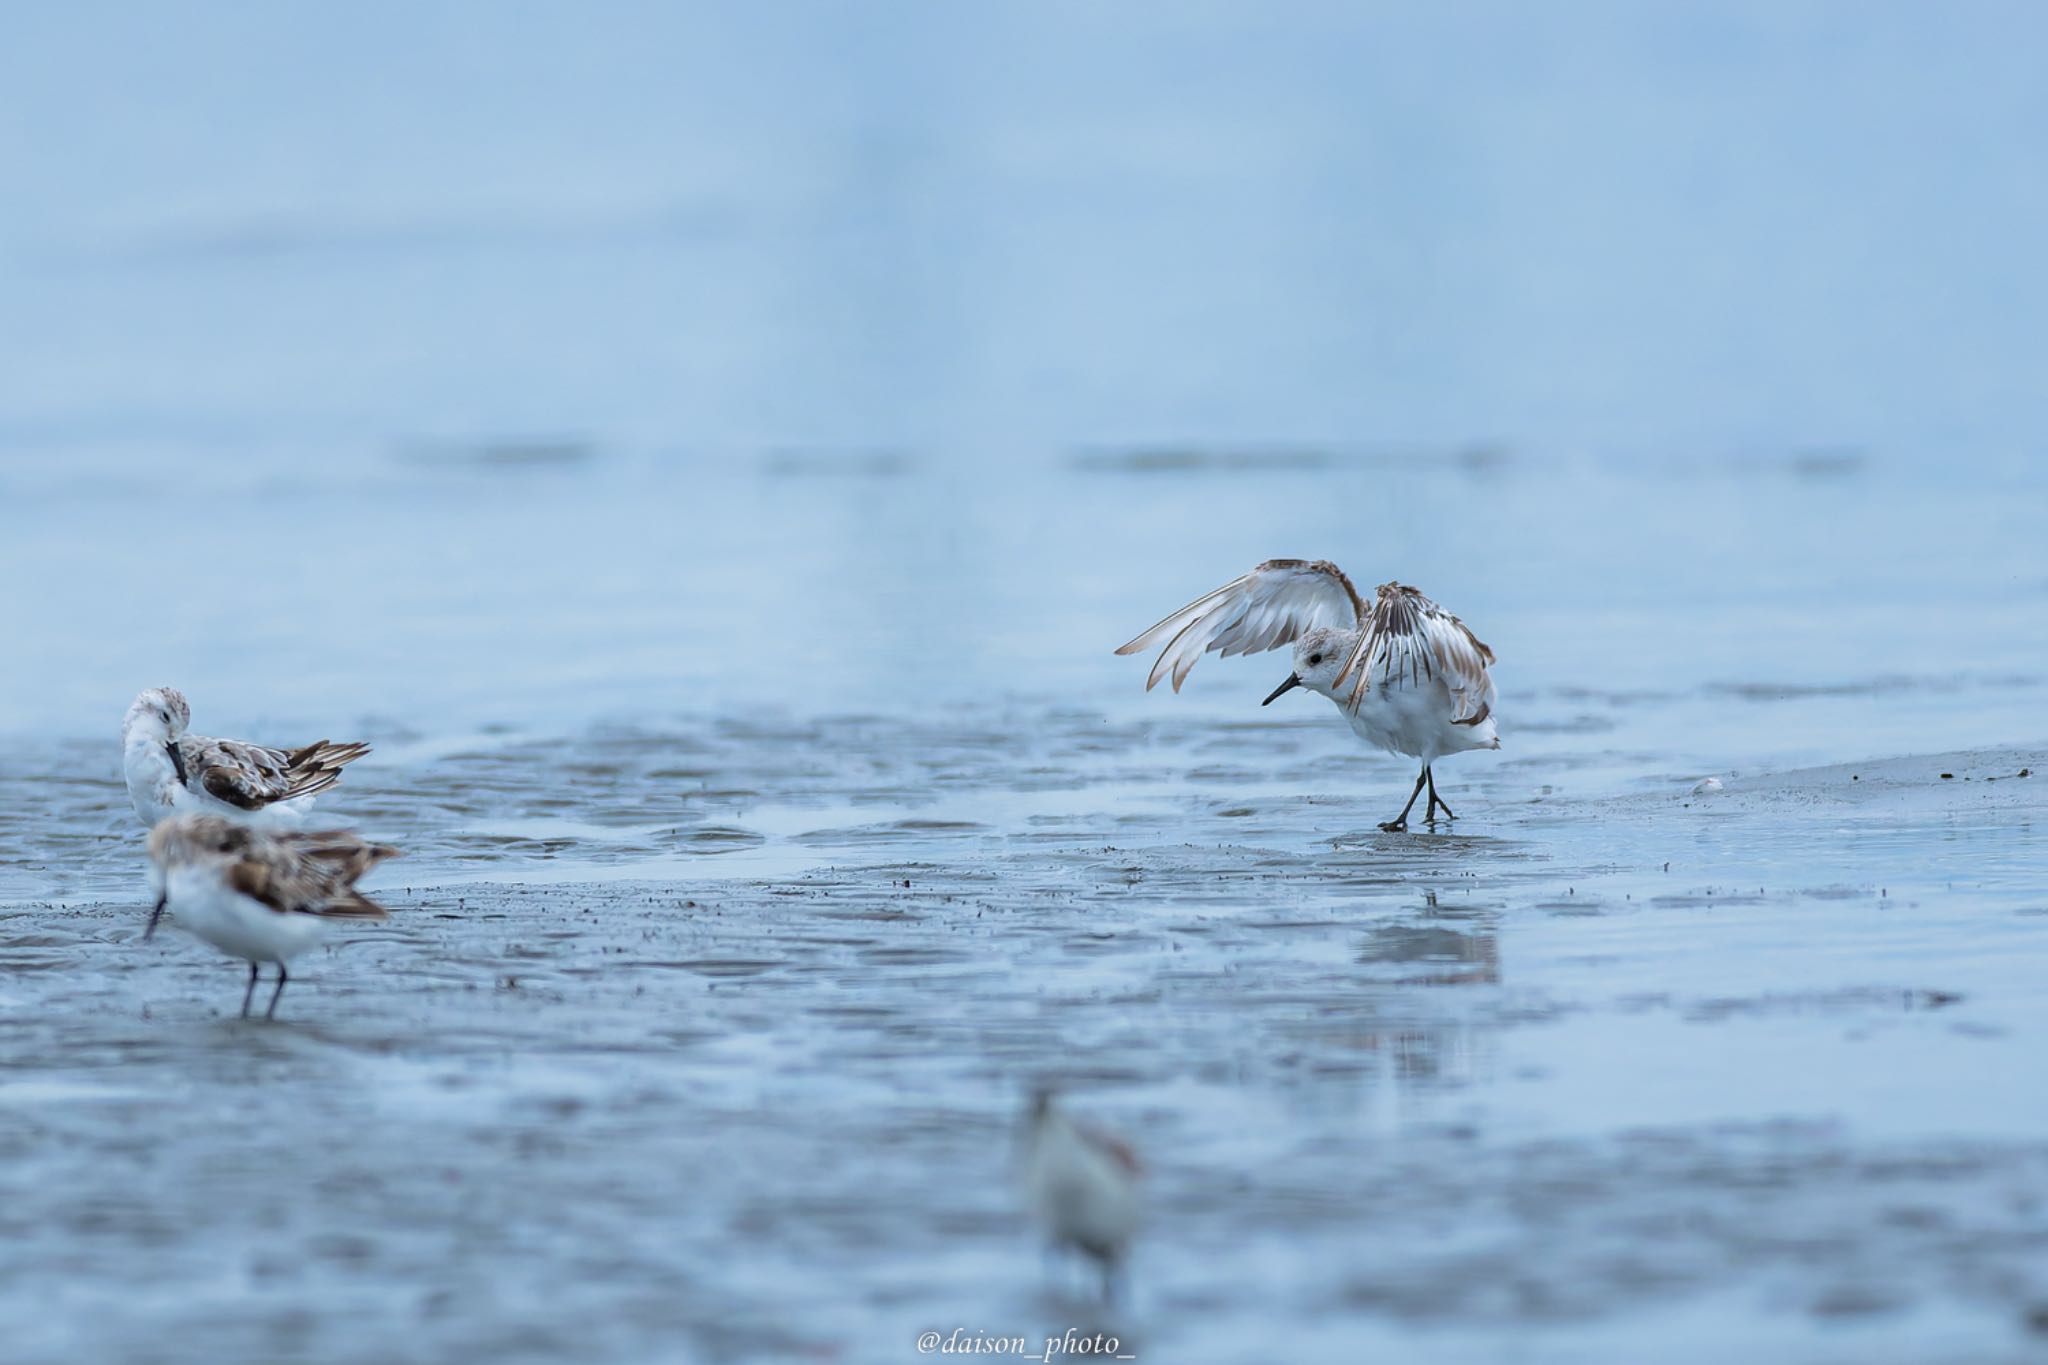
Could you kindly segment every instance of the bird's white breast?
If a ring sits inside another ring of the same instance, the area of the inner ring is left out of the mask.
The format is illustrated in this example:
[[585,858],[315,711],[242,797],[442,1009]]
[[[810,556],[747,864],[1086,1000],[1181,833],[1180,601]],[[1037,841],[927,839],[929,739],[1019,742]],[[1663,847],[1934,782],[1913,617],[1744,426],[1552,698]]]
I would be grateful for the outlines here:
[[1354,732],[1381,749],[1431,762],[1442,755],[1469,749],[1498,747],[1495,726],[1490,717],[1474,727],[1451,723],[1458,708],[1449,690],[1440,680],[1424,680],[1420,683],[1389,686],[1376,682],[1354,710],[1338,702]]
[[317,916],[295,913],[280,913],[228,887],[213,868],[177,868],[166,876],[164,886],[173,923],[230,955],[254,962],[284,962],[322,939],[329,925]]
[[1111,1251],[1122,1247],[1134,1233],[1139,1219],[1139,1199],[1135,1179],[1113,1159],[1086,1141],[1069,1123],[1057,1118],[1044,1125],[1032,1144],[1025,1163],[1025,1180],[1036,1215],[1052,1237],[1097,1251]]
[[124,774],[133,807],[144,824],[152,828],[177,808],[177,798],[185,792],[177,780],[175,768],[163,743],[138,737],[129,741],[124,748]]

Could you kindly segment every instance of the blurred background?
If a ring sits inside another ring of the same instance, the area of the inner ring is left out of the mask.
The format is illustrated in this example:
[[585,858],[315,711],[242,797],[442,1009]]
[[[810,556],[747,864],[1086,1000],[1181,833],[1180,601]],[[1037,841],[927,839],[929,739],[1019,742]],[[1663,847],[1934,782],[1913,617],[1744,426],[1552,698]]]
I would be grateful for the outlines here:
[[[2026,4],[1629,6],[1132,4],[420,5],[369,2],[322,13],[235,4],[34,7],[14,13],[0,58],[0,566],[17,589],[0,600],[0,728],[107,732],[136,688],[167,680],[251,720],[573,723],[616,711],[760,704],[802,710],[1019,694],[1131,703],[1138,675],[1107,651],[1167,610],[1269,555],[1330,556],[1368,584],[1399,576],[1449,603],[1501,651],[1504,689],[1829,686],[1968,675],[2001,707],[2024,652],[2006,633],[2048,600],[2039,536],[2048,194],[2042,11]],[[1197,679],[1196,694],[1235,707],[1272,681],[1262,671]]]
[[[914,1329],[1054,1327],[1004,1164],[1020,1097],[1048,1077],[1147,1151],[1155,1222],[1134,1276],[1149,1359],[1355,1361],[1368,1338],[1390,1359],[1780,1359],[1789,1322],[1820,1358],[2006,1359],[2048,1328],[2039,784],[2047,605],[2048,9],[2032,3],[929,3],[257,5],[8,5],[0,39],[0,874],[0,1262],[19,1358],[149,1358],[175,1340],[228,1359],[909,1358]],[[376,743],[321,808],[407,850],[377,887],[399,913],[312,961],[274,1030],[231,1020],[238,969],[182,938],[141,947],[140,835],[118,781],[118,721],[138,689],[182,686],[201,734]],[[1169,611],[1270,556],[1330,557],[1359,581],[1419,584],[1496,648],[1503,749],[1446,766],[1454,829],[1380,836],[1413,774],[1303,696],[1259,710],[1285,659],[1206,661],[1176,699],[1110,651]]]

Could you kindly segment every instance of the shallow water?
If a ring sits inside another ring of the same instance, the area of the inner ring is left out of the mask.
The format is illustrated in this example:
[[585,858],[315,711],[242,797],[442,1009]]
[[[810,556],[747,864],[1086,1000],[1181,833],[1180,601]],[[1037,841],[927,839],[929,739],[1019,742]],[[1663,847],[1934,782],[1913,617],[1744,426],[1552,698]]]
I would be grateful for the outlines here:
[[[132,819],[110,779],[74,782],[62,809],[36,806],[50,779],[106,758],[106,746],[55,745],[2,785],[7,1058],[0,1121],[10,1172],[4,1279],[22,1296],[70,1306],[29,1333],[27,1354],[146,1357],[166,1330],[229,1355],[909,1359],[921,1331],[1056,1335],[1073,1325],[1112,1331],[1155,1359],[1257,1359],[1283,1334],[1292,1359],[1338,1359],[1366,1344],[1477,1360],[1523,1341],[1542,1359],[1660,1350],[1688,1323],[1679,1358],[1712,1359],[1747,1340],[1886,1353],[2020,1353],[2043,1305],[2048,1145],[2033,1060],[2047,1022],[2031,966],[2044,919],[2036,835],[2045,752],[2008,750],[1731,781],[1719,794],[1532,799],[1507,765],[1461,762],[1454,832],[1380,834],[1401,769],[1336,747],[1324,726],[1122,725],[1088,712],[1018,712],[1009,731],[859,718],[596,733],[360,765],[335,807],[406,837],[410,858],[382,875],[395,918],[304,960],[275,1027],[235,1020],[239,969],[177,937],[144,947]],[[1152,1216],[1130,1303],[1108,1314],[1042,1273],[1007,1180],[1018,1095],[1053,1078],[1144,1146]]]
[[[321,24],[194,3],[113,26],[75,7],[23,18],[0,57],[0,268],[0,1291],[9,1360],[913,1360],[920,1332],[1043,1337],[1102,1328],[1149,1361],[2027,1359],[2048,1327],[2048,1093],[2040,1086],[2043,746],[2042,236],[2036,16],[1752,10],[1375,12],[1301,6],[1282,30],[1231,6],[889,6],[709,20],[677,10],[358,6]],[[141,836],[119,786],[117,718],[139,687],[183,686],[202,732],[374,742],[322,810],[406,849],[373,879],[395,916],[305,959],[272,1027],[235,1020],[241,969],[176,934],[142,945]],[[1499,652],[1503,750],[1444,762],[1455,826],[1382,835],[1412,776],[1301,695],[1261,710],[1283,660],[1206,661],[1175,697],[1110,650],[1176,605],[1269,555],[1317,555],[1439,596]],[[1108,1311],[1041,1266],[1007,1176],[1018,1105],[1046,1079],[1144,1151],[1151,1211],[1126,1304]]]

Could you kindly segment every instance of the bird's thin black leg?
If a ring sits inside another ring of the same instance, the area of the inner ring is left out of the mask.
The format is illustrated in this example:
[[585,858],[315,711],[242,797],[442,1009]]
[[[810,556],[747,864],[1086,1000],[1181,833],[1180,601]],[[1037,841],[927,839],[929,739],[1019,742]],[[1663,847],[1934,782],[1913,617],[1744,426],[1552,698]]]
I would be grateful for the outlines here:
[[248,1017],[258,976],[258,964],[252,961],[250,964],[248,982],[241,1011],[241,1018]]
[[266,1020],[274,1019],[275,1011],[283,990],[288,980],[288,973],[284,963],[279,961],[277,983],[266,1013]]
[[1433,821],[1435,808],[1442,807],[1446,820],[1455,820],[1455,816],[1448,804],[1442,801],[1435,789],[1432,770],[1426,767],[1424,772],[1428,780],[1429,799],[1426,808],[1426,820]]
[[1400,814],[1393,821],[1381,823],[1380,828],[1387,832],[1399,832],[1406,829],[1407,817],[1415,801],[1423,790],[1429,772],[1425,767],[1418,776],[1410,797]]

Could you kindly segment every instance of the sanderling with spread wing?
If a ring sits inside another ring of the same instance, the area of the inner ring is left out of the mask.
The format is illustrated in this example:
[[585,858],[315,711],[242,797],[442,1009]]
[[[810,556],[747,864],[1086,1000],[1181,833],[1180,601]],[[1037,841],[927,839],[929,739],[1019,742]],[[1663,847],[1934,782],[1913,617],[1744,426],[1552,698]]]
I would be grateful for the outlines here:
[[153,828],[168,816],[185,810],[221,815],[251,823],[288,827],[302,820],[312,797],[337,783],[341,768],[371,751],[365,743],[334,744],[324,740],[297,748],[283,749],[187,734],[190,707],[180,691],[166,687],[145,690],[134,700],[123,721],[124,769],[131,802],[145,825]]
[[398,853],[396,849],[364,841],[348,831],[271,832],[217,816],[188,813],[167,817],[150,834],[151,882],[157,898],[143,938],[150,939],[167,909],[175,924],[228,954],[249,961],[249,977],[241,1014],[247,1018],[262,962],[277,964],[277,982],[265,1016],[272,1019],[288,976],[287,961],[320,940],[338,921],[373,921],[388,918],[384,908],[355,890],[355,882],[372,867]]
[[1139,1223],[1141,1165],[1132,1149],[1119,1138],[1066,1115],[1048,1089],[1034,1091],[1025,1119],[1022,1146],[1022,1177],[1031,1209],[1053,1248],[1071,1247],[1093,1258],[1101,1268],[1103,1298],[1113,1299],[1128,1247]]
[[1175,692],[1203,653],[1249,654],[1293,643],[1293,672],[1261,705],[1302,686],[1338,704],[1355,733],[1380,748],[1419,759],[1422,766],[1410,797],[1398,817],[1379,826],[1389,832],[1404,830],[1415,799],[1428,788],[1427,823],[1441,806],[1446,819],[1455,818],[1434,787],[1432,763],[1451,752],[1500,748],[1493,713],[1496,691],[1488,670],[1495,655],[1467,626],[1414,588],[1395,582],[1381,585],[1370,608],[1344,573],[1327,561],[1271,560],[1169,616],[1116,651],[1121,656],[1164,644],[1147,680],[1147,690],[1170,673]]

